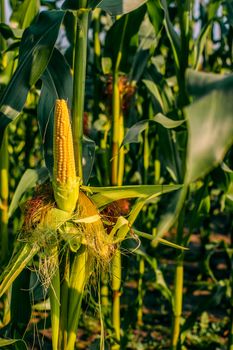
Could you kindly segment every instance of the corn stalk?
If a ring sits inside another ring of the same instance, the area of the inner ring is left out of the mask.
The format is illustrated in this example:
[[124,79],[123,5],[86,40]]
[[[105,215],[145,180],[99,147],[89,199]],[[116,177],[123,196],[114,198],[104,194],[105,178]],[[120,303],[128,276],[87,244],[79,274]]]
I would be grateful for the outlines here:
[[[185,72],[188,66],[189,46],[189,40],[190,30],[189,26],[190,6],[190,2],[186,0],[184,2],[177,0],[177,4],[180,30],[180,41],[181,55],[179,59],[179,67],[176,72],[179,91],[178,100],[178,104],[181,109],[188,104],[189,100],[186,87]],[[171,346],[171,350],[178,350],[180,347],[180,329],[182,312],[183,290],[183,281],[184,269],[183,264],[184,254],[182,253],[177,255],[174,280],[173,301],[173,310]],[[184,215],[185,211],[184,204],[188,189],[187,187],[183,191],[183,195],[176,207],[183,206],[183,207],[178,218],[177,227],[177,237],[176,242],[178,245],[183,243],[184,223]],[[181,174],[178,182],[183,182],[184,178]],[[183,160],[183,164],[185,164],[185,154]]]
[[[62,119],[57,121],[57,128],[62,127],[68,136],[64,139],[62,133],[61,138],[55,130],[54,135],[54,152],[55,161],[53,185],[55,198],[58,206],[61,210],[72,212],[76,206],[79,194],[79,184],[82,177],[82,149],[83,127],[83,120],[85,89],[86,63],[88,20],[89,11],[85,9],[87,2],[81,1],[79,9],[76,14],[76,26],[74,56],[74,74],[73,93],[72,116],[72,135],[71,132],[68,111],[61,105]],[[75,254],[71,267],[70,265],[70,255],[68,251],[66,252],[61,265],[61,271],[55,275],[52,283],[50,296],[51,300],[51,314],[53,333],[53,350],[58,349],[73,350],[76,342],[76,336],[81,310],[81,305],[84,289],[89,273],[87,266],[88,255],[85,246]],[[59,106],[56,107],[55,116],[59,117]],[[66,116],[68,126],[68,130],[66,131],[67,125],[64,121]],[[63,276],[62,285],[60,279],[59,274]],[[55,128],[56,126],[56,117],[55,119]]]
[[[124,122],[123,115],[121,107],[121,98],[119,88],[119,71],[123,50],[123,45],[127,23],[128,21],[128,16],[125,16],[125,21],[120,46],[116,60],[113,75],[113,94],[112,98],[113,114],[112,147],[112,165],[111,184],[113,185],[122,186],[123,181],[124,169],[124,151],[123,147],[119,148],[122,142],[124,137]],[[112,350],[116,350],[120,349],[120,304],[121,272],[121,255],[119,251],[113,258],[112,265],[112,282],[113,296],[112,317],[112,321],[116,339],[117,343],[112,346]]]

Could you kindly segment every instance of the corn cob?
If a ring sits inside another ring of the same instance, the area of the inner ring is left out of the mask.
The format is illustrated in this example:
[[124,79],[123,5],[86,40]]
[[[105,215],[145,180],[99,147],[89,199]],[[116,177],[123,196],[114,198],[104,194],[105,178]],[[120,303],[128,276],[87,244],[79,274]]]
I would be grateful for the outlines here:
[[62,99],[60,100],[56,100],[54,120],[53,152],[54,156],[53,178],[53,182],[54,194],[57,205],[59,209],[66,211],[71,212],[75,209],[79,193],[79,180],[76,176],[73,144],[69,113],[66,101]]

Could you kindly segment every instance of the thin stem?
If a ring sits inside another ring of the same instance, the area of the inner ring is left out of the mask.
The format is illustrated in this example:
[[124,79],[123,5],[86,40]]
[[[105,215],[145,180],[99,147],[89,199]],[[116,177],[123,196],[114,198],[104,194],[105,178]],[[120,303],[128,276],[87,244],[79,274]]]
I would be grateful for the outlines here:
[[[113,95],[112,99],[113,111],[112,115],[113,119],[112,153],[112,170],[111,179],[112,185],[116,185],[121,186],[123,182],[124,168],[124,150],[120,148],[124,135],[124,123],[123,114],[121,108],[121,98],[119,88],[119,69],[121,61],[125,36],[126,29],[128,21],[128,15],[126,15],[119,49],[114,68],[113,77]],[[113,259],[112,264],[112,278],[113,300],[112,317],[113,327],[115,331],[115,336],[118,343],[117,343],[112,346],[112,350],[116,350],[120,349],[120,331],[121,327],[120,322],[120,298],[121,276],[121,254],[118,250]]]
[[115,73],[113,77],[113,101],[112,99],[113,109],[112,113],[113,115],[113,130],[112,151],[112,168],[111,181],[112,185],[117,185],[118,183],[118,168],[119,148],[119,133],[120,129],[119,128],[120,108],[120,96],[118,82],[118,72],[115,72]]
[[68,303],[69,289],[70,267],[70,255],[68,249],[63,259],[61,266],[63,270],[63,273],[61,285],[61,298],[60,319],[60,323],[59,344],[59,349],[64,349],[66,345],[67,341],[68,316]]
[[122,111],[121,112],[119,118],[119,126],[118,145],[119,149],[118,154],[119,154],[118,159],[118,171],[117,184],[118,186],[122,186],[123,182],[124,170],[125,161],[124,163],[125,154],[124,151],[124,147],[119,148],[122,143],[124,138],[124,119]]
[[[86,72],[87,50],[88,23],[89,11],[86,7],[87,5],[87,0],[79,0],[78,5],[79,9],[76,15],[76,26],[74,52],[74,75],[73,90],[72,113],[72,129],[74,148],[76,171],[76,175],[82,179],[83,175],[82,166],[82,152],[83,130],[83,118],[84,110],[85,90]],[[75,345],[77,330],[81,312],[81,306],[84,288],[88,277],[88,255],[85,248],[84,248],[75,255],[70,274],[67,272],[66,276],[67,280],[63,286],[62,293],[65,298],[63,307],[66,313],[63,325],[62,326],[61,333],[63,333],[63,350],[73,350]]]
[[181,257],[181,259],[177,261],[176,266],[174,284],[174,302],[173,317],[172,338],[172,350],[177,350],[179,345],[180,329],[181,320],[182,308],[183,286],[183,260]]
[[113,302],[112,319],[113,327],[115,331],[115,337],[117,341],[111,348],[113,350],[119,350],[120,348],[120,297],[121,277],[121,255],[120,251],[117,251],[114,257],[112,264],[112,272],[113,278],[112,282],[113,298]]
[[[143,323],[143,300],[144,296],[143,281],[145,270],[145,260],[143,256],[139,256],[139,269],[138,290],[138,301],[137,322],[140,327]],[[147,128],[144,133],[143,154],[143,174],[144,184],[147,184],[148,182],[149,159],[150,157],[149,136],[149,131]],[[150,104],[148,107],[148,113],[150,119]],[[145,210],[143,210],[141,214],[141,215],[145,214]]]
[[[113,132],[112,155],[112,177],[111,179],[112,185],[122,185],[123,178],[123,174],[121,172],[121,177],[119,177],[119,137],[121,130],[122,126],[120,126],[120,97],[118,81],[118,72],[115,72],[113,79]],[[120,297],[121,275],[121,255],[119,251],[113,258],[112,265],[112,280],[113,298],[112,315],[112,319],[113,327],[115,331],[115,336],[118,343],[114,344],[111,349],[114,350],[119,350],[120,348],[119,341],[120,343]]]
[[143,280],[144,275],[145,271],[145,262],[144,258],[140,256],[139,259],[139,271],[138,290],[138,305],[137,318],[137,322],[139,326],[143,325],[143,299],[144,295]]
[[0,233],[1,261],[4,262],[8,254],[9,247],[8,236],[8,202],[9,190],[8,177],[9,167],[8,144],[8,133],[6,129],[3,140],[2,147],[0,153],[0,198],[1,202],[0,215]]
[[126,28],[128,20],[128,16],[125,16],[125,20],[121,40],[120,46],[116,60],[113,75],[113,96],[112,101],[113,109],[112,113],[113,119],[113,129],[112,152],[112,185],[117,185],[119,180],[121,181],[118,176],[119,148],[121,141],[119,138],[122,135],[123,116],[121,113],[121,101],[119,89],[119,69],[121,61]]
[[[1,23],[5,23],[5,0],[0,0],[0,21]],[[0,52],[5,50],[6,48],[6,43],[5,39],[1,36],[0,37]]]
[[96,8],[93,12],[93,31],[94,51],[94,66],[93,70],[94,76],[94,97],[95,95],[93,108],[94,120],[98,119],[100,109],[99,106],[101,87],[101,83],[99,78],[99,74],[98,74],[101,68],[101,64],[100,62],[101,56],[101,52],[100,31],[100,16],[101,10]]
[[101,11],[100,9],[96,9],[93,11],[94,25],[94,56],[95,66],[98,67],[99,67],[100,62],[101,50],[101,44],[99,34],[100,36],[100,15]]
[[[53,350],[58,350],[59,334],[60,313],[60,274],[59,269],[60,268],[58,267],[56,272],[52,279],[50,289],[50,294],[51,314],[52,334],[52,346]],[[57,260],[57,265],[59,266],[58,261],[58,251],[55,252],[55,257]]]
[[80,9],[77,13],[78,21],[77,19],[76,38],[75,46],[74,65],[74,75],[73,94],[72,117],[72,127],[74,147],[75,156],[76,170],[77,176],[82,177],[82,149],[83,127],[84,100],[85,94],[86,65],[87,48],[87,44],[88,22],[89,11],[85,9]]
[[[177,350],[179,346],[180,332],[181,318],[182,312],[183,290],[183,276],[184,270],[183,266],[184,254],[183,252],[177,256],[176,262],[174,282],[173,301],[174,301],[173,308],[173,316],[172,339],[172,350]],[[184,223],[184,218],[185,208],[183,208],[180,213],[178,221],[177,234],[176,244],[182,244],[183,239]]]
[[83,295],[85,285],[89,276],[88,255],[86,248],[83,247],[82,251],[75,256],[73,261],[71,273],[70,278],[69,293],[68,316],[68,333],[67,344],[64,350],[73,350],[75,345],[77,329],[78,327],[81,311],[81,306]]
[[109,296],[108,281],[108,277],[106,273],[104,272],[102,272],[101,277],[101,287],[100,291],[101,295],[101,305],[104,313],[106,314],[109,308]]

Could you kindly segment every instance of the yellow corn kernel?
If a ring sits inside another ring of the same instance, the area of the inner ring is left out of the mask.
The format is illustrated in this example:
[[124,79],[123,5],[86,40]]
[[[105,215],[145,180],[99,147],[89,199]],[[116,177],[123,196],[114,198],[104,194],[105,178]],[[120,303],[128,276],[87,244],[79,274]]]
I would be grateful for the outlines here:
[[76,176],[73,143],[70,121],[69,113],[67,103],[65,100],[61,99],[62,100],[56,100],[54,120],[53,152],[54,156],[53,178],[53,182],[54,194],[56,202],[59,208],[66,211],[73,211],[75,208],[77,202],[79,190],[79,182]]
[[58,183],[66,183],[68,179],[76,178],[75,167],[74,153],[73,146],[72,134],[68,109],[66,100],[56,100],[55,110],[54,129],[54,177]]

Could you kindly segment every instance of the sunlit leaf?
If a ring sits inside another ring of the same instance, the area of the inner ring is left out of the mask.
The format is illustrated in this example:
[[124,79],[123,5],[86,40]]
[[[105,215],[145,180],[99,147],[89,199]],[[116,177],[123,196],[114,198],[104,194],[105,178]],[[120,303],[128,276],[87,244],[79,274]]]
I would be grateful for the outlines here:
[[95,187],[88,187],[82,186],[83,190],[88,191],[94,193],[91,197],[97,206],[98,207],[102,207],[114,201],[125,198],[147,198],[151,196],[157,196],[173,191],[180,189],[183,185],[143,185],[139,186],[135,185],[136,186],[131,186]]
[[10,19],[12,23],[17,23],[19,28],[25,29],[26,28],[30,25],[33,20],[38,13],[39,12],[40,4],[39,0],[25,0],[21,3],[20,3],[16,10],[13,13]]
[[161,110],[162,111],[164,111],[164,108],[162,99],[157,85],[152,80],[144,79],[143,82],[144,83],[151,94],[155,99]]
[[27,243],[17,248],[17,250],[18,250],[10,261],[8,265],[5,269],[3,273],[0,277],[0,297],[6,292],[11,285],[21,272],[32,259],[39,249],[39,246],[35,244],[31,245]]
[[146,3],[147,0],[90,0],[89,2],[89,6],[92,7],[98,7],[104,10],[110,14],[110,15],[114,16],[123,14],[128,13],[136,9],[145,3]]
[[183,124],[185,120],[173,120],[167,117],[160,113],[159,113],[151,119],[149,120],[143,120],[135,124],[128,130],[122,143],[122,145],[125,145],[131,143],[135,143],[140,142],[140,136],[142,132],[155,122],[158,123],[164,127],[168,129],[175,128]]
[[[172,248],[184,250],[188,250],[188,248],[186,247],[184,247],[169,241],[162,238],[158,238],[158,243],[160,243],[164,245],[168,246]],[[155,238],[153,235],[137,230],[134,228],[133,227],[133,232],[137,234],[140,237],[142,237],[152,241],[152,240],[156,240],[156,236]]]
[[184,120],[174,120],[167,117],[161,113],[158,113],[157,115],[152,118],[152,121],[156,122],[160,124],[164,127],[168,129],[172,129],[177,127],[183,124],[184,122]]
[[[0,338],[0,347],[3,347],[12,345],[18,343],[17,345],[17,349],[22,350],[20,349],[24,350],[23,349],[27,350],[27,347],[25,342],[21,339],[6,339]],[[20,343],[22,344],[19,344]]]
[[48,172],[46,168],[42,168],[40,169],[27,169],[20,180],[20,181],[16,189],[10,204],[8,213],[8,217],[10,218],[19,205],[20,200],[25,193],[30,189],[36,186],[37,184],[45,182],[48,177]]
[[0,23],[0,33],[3,37],[3,38],[7,39],[11,38],[12,39],[21,39],[21,38],[23,34],[23,29],[13,28],[8,25],[4,23]]

